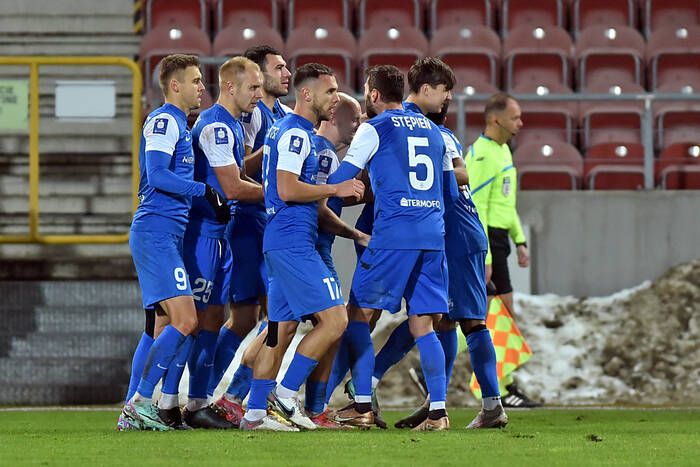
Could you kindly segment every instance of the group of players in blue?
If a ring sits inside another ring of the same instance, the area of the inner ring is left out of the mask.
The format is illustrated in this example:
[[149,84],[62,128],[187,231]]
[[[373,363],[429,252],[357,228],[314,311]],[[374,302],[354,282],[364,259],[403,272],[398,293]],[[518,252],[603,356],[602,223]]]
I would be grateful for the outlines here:
[[[280,52],[262,45],[227,61],[219,70],[220,96],[215,106],[202,112],[190,133],[186,116],[199,106],[204,89],[197,57],[177,54],[164,58],[159,76],[166,103],[151,113],[144,123],[141,145],[140,203],[132,223],[130,245],[142,292],[147,324],[133,359],[129,393],[118,423],[118,429],[239,428],[243,430],[297,431],[303,429],[385,426],[374,392],[383,374],[417,345],[428,394],[425,403],[405,425],[421,431],[449,429],[445,400],[457,351],[457,324],[466,336],[472,365],[482,389],[482,409],[468,428],[504,427],[508,420],[500,401],[494,348],[485,322],[487,306],[485,275],[487,239],[470,196],[460,143],[443,125],[456,77],[445,63],[431,56],[417,61],[408,72],[409,97],[403,102],[405,76],[394,65],[369,67],[365,84],[366,121],[361,124],[361,107],[353,97],[339,93],[333,69],[315,62],[298,67],[292,78]],[[354,240],[359,254],[347,306],[344,302],[330,252],[336,234]],[[408,316],[375,357],[371,332],[383,309],[396,314],[404,300]],[[244,338],[266,314],[256,337],[245,351],[228,390],[216,401],[212,396]],[[337,411],[328,410],[328,400],[350,370],[353,403]],[[314,327],[300,340],[287,371],[277,384],[281,363],[301,321],[310,320]],[[339,218],[343,204],[366,203],[355,229]],[[186,364],[190,371],[188,403],[181,411],[177,391]],[[287,94],[290,77],[295,91],[295,110],[283,106],[277,99]],[[155,405],[152,399],[155,387],[162,380],[161,396]],[[300,403],[298,391],[306,384],[305,404]],[[224,322],[227,303],[231,316]]]

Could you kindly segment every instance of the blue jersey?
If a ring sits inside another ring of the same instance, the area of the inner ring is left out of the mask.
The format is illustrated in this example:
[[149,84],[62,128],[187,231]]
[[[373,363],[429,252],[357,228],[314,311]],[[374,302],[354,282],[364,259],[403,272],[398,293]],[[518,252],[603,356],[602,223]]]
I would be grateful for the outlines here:
[[[337,169],[339,165],[339,159],[335,151],[335,146],[326,138],[315,134],[312,139],[317,151],[319,162],[319,167],[316,182],[318,184],[326,184],[329,175]],[[330,250],[336,236],[319,228],[316,246]],[[341,215],[343,204],[343,199],[338,197],[330,197],[327,202],[327,206],[337,215]]]
[[[477,210],[467,185],[467,190],[460,192],[460,196],[454,201],[448,201],[447,196],[445,209],[446,249],[450,249],[451,244],[466,248],[465,253],[471,253],[479,251],[488,251],[488,241],[482,225],[479,219]],[[440,126],[448,153],[452,159],[462,156],[462,146],[452,132],[444,126]]]
[[[252,113],[245,112],[241,114],[240,120],[244,128],[245,140],[245,145],[251,148],[253,153],[263,146],[266,135],[270,127],[279,119],[292,112],[292,109],[281,103],[277,100],[271,110],[260,100]],[[243,213],[266,218],[264,202],[256,203],[248,203],[244,202],[239,204]],[[262,171],[258,171],[252,178],[262,184]]]
[[[243,140],[243,127],[222,105],[216,104],[210,108],[202,112],[194,125],[192,133],[195,158],[194,179],[209,184],[223,194],[222,189],[213,168],[233,165],[243,168],[243,162],[245,151]],[[214,238],[223,238],[226,225],[218,222],[214,210],[204,198],[195,198],[192,204],[189,229],[200,229],[201,233]],[[235,200],[228,200],[232,216],[235,215],[239,202]]]
[[387,111],[360,125],[344,160],[361,169],[367,167],[375,196],[374,209],[374,225],[369,249],[403,249],[444,250],[443,191],[443,170],[451,170],[452,162],[446,155],[445,143],[437,126],[425,117],[414,112],[396,109]]
[[168,193],[157,189],[150,185],[146,169],[146,151],[157,151],[173,155],[168,169],[185,180],[193,180],[194,168],[194,157],[190,131],[187,126],[187,117],[183,111],[171,104],[165,104],[147,116],[142,130],[139,154],[140,172],[140,181],[138,195],[140,203],[134,215],[131,230],[167,232],[183,237],[188,218],[188,214],[192,203],[192,196]]
[[277,171],[282,170],[296,174],[301,182],[315,184],[318,167],[318,157],[313,141],[313,125],[309,120],[292,113],[277,121],[268,131],[263,149],[263,182],[266,211],[269,217],[263,240],[263,251],[303,246],[307,242],[314,248],[317,235],[318,221],[317,202],[300,203],[296,202],[285,202],[280,199],[277,188]]

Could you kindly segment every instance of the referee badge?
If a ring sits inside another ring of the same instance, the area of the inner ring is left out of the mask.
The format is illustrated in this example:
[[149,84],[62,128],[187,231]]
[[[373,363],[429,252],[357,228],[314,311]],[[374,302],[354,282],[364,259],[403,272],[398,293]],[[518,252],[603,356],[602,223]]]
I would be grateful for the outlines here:
[[510,193],[511,189],[510,177],[504,177],[503,182],[503,186],[502,190],[504,197],[508,197]]

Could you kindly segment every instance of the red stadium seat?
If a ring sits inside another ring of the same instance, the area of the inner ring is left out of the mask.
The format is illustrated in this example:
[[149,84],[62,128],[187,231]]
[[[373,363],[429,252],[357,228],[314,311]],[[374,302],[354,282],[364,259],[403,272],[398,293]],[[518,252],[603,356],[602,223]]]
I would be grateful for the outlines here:
[[418,29],[422,29],[421,15],[422,3],[418,0],[359,0],[358,6],[359,28],[360,35],[366,30],[377,26],[403,28],[404,27],[413,27]]
[[634,29],[624,26],[609,27],[605,26],[591,26],[581,32],[576,42],[576,50],[575,57],[578,64],[580,90],[584,89],[588,83],[597,83],[608,85],[618,82],[630,81],[642,84],[644,66],[645,46],[644,40],[640,33]]
[[329,66],[335,70],[337,81],[342,90],[354,92],[354,75],[356,50],[357,48],[355,39],[351,32],[341,26],[337,26],[325,28],[314,28],[308,27],[299,27],[291,31],[286,43],[286,56],[290,63],[290,69],[292,73],[297,67],[310,62],[318,62]]
[[554,26],[566,28],[566,7],[568,4],[568,0],[542,0],[534,1],[512,0],[503,0],[501,8],[501,29],[504,37],[508,36],[512,30],[522,27],[526,27],[530,29],[537,27]]
[[[466,126],[465,141],[465,148],[473,143],[483,131],[485,126],[484,113],[485,99],[477,99],[473,97],[469,97],[466,102],[465,109],[465,122]],[[488,96],[501,91],[497,88],[488,82],[474,82],[465,89],[460,91],[470,96],[476,94]],[[458,117],[458,106],[456,102],[452,102],[449,108],[447,118],[445,125],[457,134],[458,131],[457,125]]]
[[[698,139],[698,133],[700,130],[700,101],[673,101],[661,102],[657,100],[654,106],[654,112],[657,131],[657,147],[661,149],[676,143],[681,143]],[[672,83],[658,88],[658,93],[681,93],[698,92],[698,88],[694,90],[692,86],[678,83]]]
[[173,28],[169,26],[162,26],[153,29],[144,35],[141,41],[140,56],[144,69],[144,76],[147,98],[150,97],[151,85],[154,80],[154,73],[157,65],[162,58],[173,53],[182,53],[206,56],[211,55],[211,44],[208,37],[200,28],[193,26],[185,26],[178,28]]
[[633,28],[636,26],[636,13],[637,9],[636,0],[574,0],[572,6],[572,29],[576,37],[582,30],[592,26],[603,26],[612,27],[625,26]]
[[538,83],[543,81],[550,82],[559,82],[568,86],[570,77],[570,61],[572,46],[571,38],[565,30],[555,26],[548,26],[533,28],[529,26],[525,26],[510,31],[503,45],[503,56],[506,69],[505,76],[507,90],[525,82]]
[[450,26],[468,26],[483,25],[491,28],[494,24],[495,8],[496,1],[486,0],[431,0],[428,5],[430,17],[430,29],[433,34],[440,29]]
[[450,66],[455,74],[457,81],[455,88],[458,92],[462,92],[469,85],[478,81],[490,83],[495,86],[499,86],[501,71],[500,67],[501,43],[499,38],[495,32],[486,26],[476,25],[467,27],[454,25],[442,28],[436,32],[430,42],[430,55],[440,58]]
[[604,143],[591,147],[584,160],[584,176],[587,188],[600,190],[639,189],[644,188],[644,147],[638,143],[613,143]]
[[279,30],[280,24],[280,14],[277,0],[260,0],[256,2],[242,2],[239,0],[216,0],[216,17],[217,31],[229,26],[241,29],[254,27],[256,28],[265,26]]
[[220,57],[225,56],[230,57],[243,54],[247,48],[262,44],[268,45],[280,51],[284,51],[284,41],[278,31],[272,28],[265,26],[253,26],[241,29],[237,26],[230,26],[223,29],[216,35],[213,45],[213,54]]
[[295,28],[304,26],[329,28],[335,26],[339,26],[348,29],[352,28],[352,9],[354,2],[350,0],[289,0],[287,12],[287,30],[290,34]]
[[700,3],[696,0],[641,0],[645,33],[648,38],[658,29],[670,27],[676,29],[680,27],[686,27],[700,24]]
[[513,160],[518,172],[518,187],[523,190],[536,189],[574,190],[580,188],[583,166],[581,155],[574,146],[561,142],[552,142],[547,144],[530,143],[517,148],[513,155]]
[[655,90],[660,86],[665,84],[679,81],[700,83],[700,26],[694,25],[680,28],[668,27],[655,30],[649,39],[647,45],[647,55],[648,71],[650,75],[651,89]]
[[[527,101],[523,100],[519,102],[521,107],[523,126],[519,131],[512,144],[516,146],[532,143],[542,144],[557,141],[565,142],[571,144],[573,140],[573,130],[578,113],[578,103],[571,101]],[[551,83],[535,85],[527,83],[516,87],[512,90],[514,94],[537,94],[541,95],[556,94],[572,94],[572,89],[559,83]]]
[[[361,67],[360,72],[359,87],[361,88],[366,78],[363,73],[368,66],[383,64],[390,64],[398,67],[402,72],[406,73],[415,60],[426,56],[428,52],[428,41],[420,30],[411,27],[395,28],[388,28],[384,26],[378,26],[364,32],[358,42],[358,57]],[[408,83],[406,79],[405,91],[408,91]]]
[[[655,171],[657,182],[663,189],[700,189],[700,142],[689,142],[685,143],[676,143],[671,145],[662,152],[656,164]],[[696,141],[700,139],[696,136]]]
[[194,26],[199,28],[203,31],[207,31],[207,10],[205,0],[147,0],[146,7],[146,31],[161,27],[175,27],[180,28],[188,26]]
[[[581,125],[584,130],[582,147],[589,148],[600,143],[608,142],[625,143],[641,143],[641,122],[643,111],[643,103],[639,101],[616,101],[612,100],[607,102],[593,101],[582,103],[580,107],[580,113]],[[590,94],[602,94],[609,93],[613,95],[646,93],[644,89],[636,83],[621,83],[613,86],[591,84],[584,91]]]

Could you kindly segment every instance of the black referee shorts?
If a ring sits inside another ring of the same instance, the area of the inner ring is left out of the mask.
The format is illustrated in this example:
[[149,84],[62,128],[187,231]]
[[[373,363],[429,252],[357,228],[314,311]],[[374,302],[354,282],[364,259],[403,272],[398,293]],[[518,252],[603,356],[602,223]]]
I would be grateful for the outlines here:
[[494,284],[496,288],[496,294],[500,295],[509,293],[513,291],[510,279],[507,258],[511,252],[509,236],[508,230],[499,228],[488,227],[488,237],[491,250],[492,260],[492,273],[491,280]]

